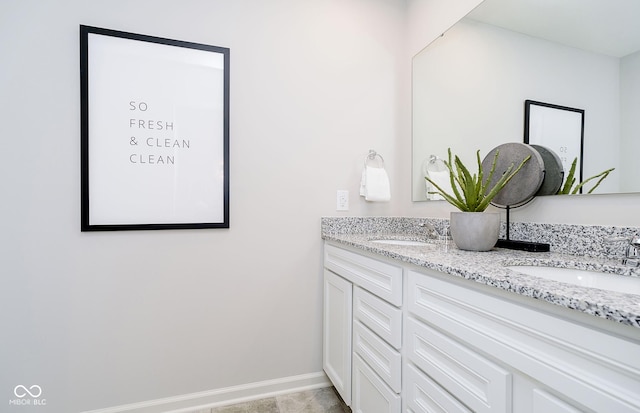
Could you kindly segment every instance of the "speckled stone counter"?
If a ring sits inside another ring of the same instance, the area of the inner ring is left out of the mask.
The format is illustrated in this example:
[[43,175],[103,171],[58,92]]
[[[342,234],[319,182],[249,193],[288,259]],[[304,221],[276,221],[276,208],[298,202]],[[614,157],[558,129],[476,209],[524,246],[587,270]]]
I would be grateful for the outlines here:
[[[457,249],[453,243],[427,239],[424,228],[418,225],[427,220],[440,231],[448,224],[446,220],[383,217],[385,218],[322,218],[322,239],[349,246],[395,260],[409,263],[504,290],[631,326],[640,328],[640,295],[628,294],[574,285],[522,274],[505,267],[515,265],[534,265],[594,270],[618,274],[622,276],[640,277],[640,269],[622,266],[617,251],[624,248],[619,244],[609,252],[613,257],[607,256],[607,248],[603,239],[607,237],[625,237],[637,232],[638,228],[596,227],[587,227],[564,225],[553,227],[546,223],[548,235],[567,244],[574,238],[580,240],[577,246],[550,242],[551,252],[528,252],[494,248],[487,252],[470,252]],[[431,245],[423,246],[390,245],[371,242],[374,240],[395,238],[427,241]],[[540,237],[530,238],[531,232],[519,231],[520,238],[511,239],[540,241]],[[574,253],[583,249],[588,253],[578,255]]]

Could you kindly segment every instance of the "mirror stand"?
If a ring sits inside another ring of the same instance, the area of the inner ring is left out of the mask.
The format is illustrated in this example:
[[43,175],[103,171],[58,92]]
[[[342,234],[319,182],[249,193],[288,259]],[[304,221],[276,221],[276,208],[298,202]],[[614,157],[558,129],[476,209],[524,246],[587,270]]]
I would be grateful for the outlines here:
[[499,239],[494,247],[509,249],[526,251],[531,252],[546,252],[550,251],[550,244],[546,243],[542,243],[527,241],[519,241],[510,239],[510,207],[508,204],[506,207],[506,239]]

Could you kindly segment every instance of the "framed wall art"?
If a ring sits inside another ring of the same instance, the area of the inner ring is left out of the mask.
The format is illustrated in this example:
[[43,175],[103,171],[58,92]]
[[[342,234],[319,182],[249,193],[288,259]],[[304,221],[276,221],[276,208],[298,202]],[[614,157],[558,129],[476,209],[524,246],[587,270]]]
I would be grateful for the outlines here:
[[577,182],[582,182],[583,174],[582,170],[584,133],[584,110],[530,100],[525,100],[525,109],[524,143],[539,145],[550,149],[560,157],[566,177],[574,160],[577,158],[576,171]]
[[229,48],[220,47],[86,26],[80,27],[81,113],[81,231],[169,229],[229,228]]

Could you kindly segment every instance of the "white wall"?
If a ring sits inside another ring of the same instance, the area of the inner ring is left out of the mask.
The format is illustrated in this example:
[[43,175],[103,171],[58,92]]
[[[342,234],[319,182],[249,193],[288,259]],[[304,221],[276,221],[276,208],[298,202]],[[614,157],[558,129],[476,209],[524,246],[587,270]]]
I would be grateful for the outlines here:
[[407,50],[411,57],[415,55],[452,26],[484,0],[460,0],[453,2],[445,0],[407,0]]
[[[379,0],[245,0],[233,1],[187,0],[178,2],[163,0],[5,0],[0,3],[0,79],[2,124],[0,230],[1,292],[0,405],[5,406],[16,385],[41,385],[48,404],[32,411],[69,412],[94,409],[321,371],[321,261],[320,216],[335,215],[336,189],[350,189],[351,215],[388,215],[400,212],[400,201],[370,205],[357,197],[362,162],[370,148],[381,152],[391,173],[408,154],[398,155],[395,137],[408,134],[407,107],[408,80],[404,48],[404,1]],[[82,24],[228,47],[231,51],[230,162],[231,228],[227,230],[80,233],[80,126],[78,25]],[[394,190],[400,186],[400,176],[392,174]]]

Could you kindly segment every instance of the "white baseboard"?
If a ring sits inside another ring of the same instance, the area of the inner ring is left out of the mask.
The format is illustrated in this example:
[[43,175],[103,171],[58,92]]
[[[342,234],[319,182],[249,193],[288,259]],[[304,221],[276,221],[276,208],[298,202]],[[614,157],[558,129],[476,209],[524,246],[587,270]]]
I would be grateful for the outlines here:
[[205,409],[260,399],[307,390],[328,387],[332,385],[323,371],[319,372],[253,383],[206,391],[147,401],[101,409],[81,412],[85,413],[185,413],[201,409]]

